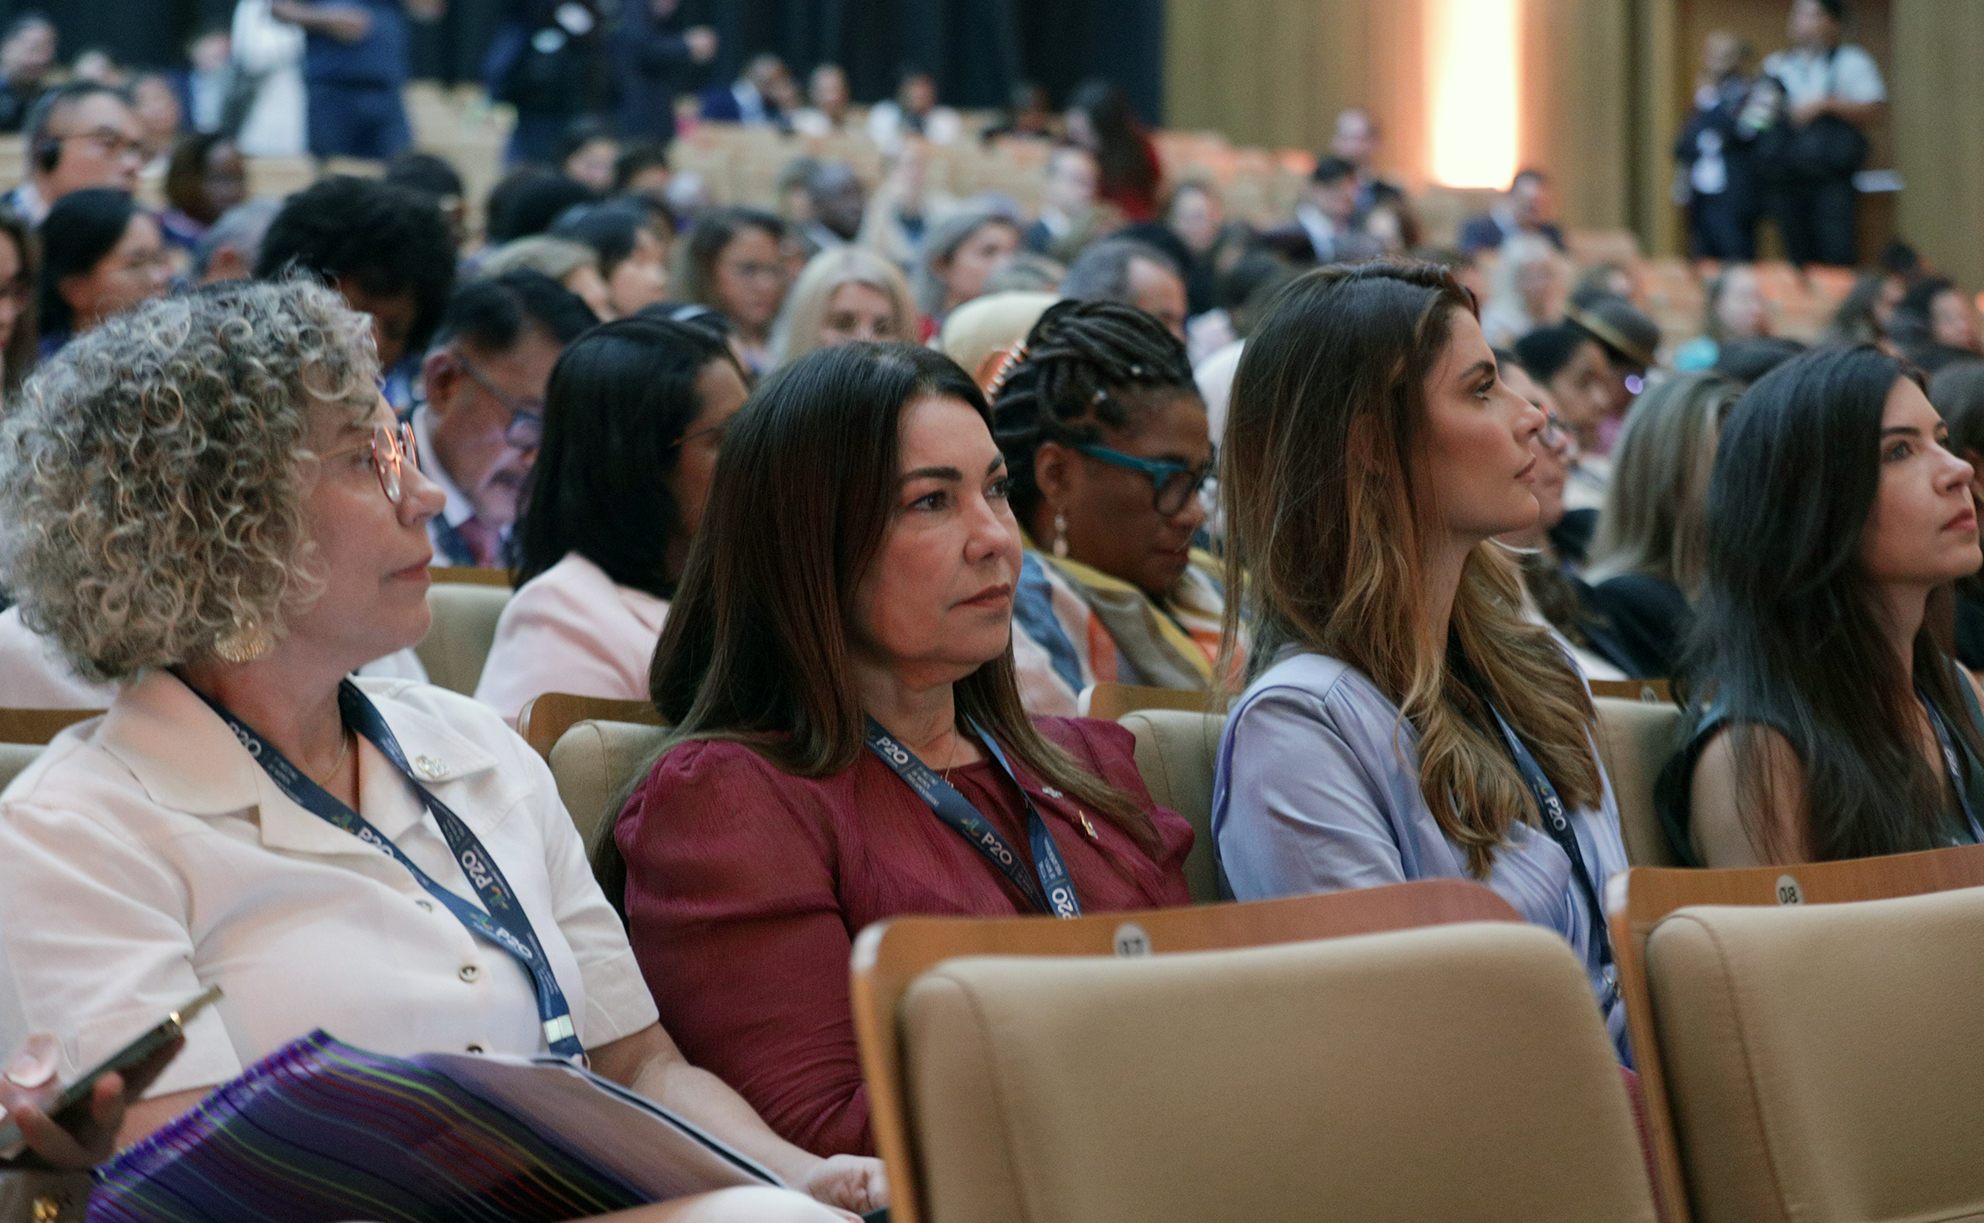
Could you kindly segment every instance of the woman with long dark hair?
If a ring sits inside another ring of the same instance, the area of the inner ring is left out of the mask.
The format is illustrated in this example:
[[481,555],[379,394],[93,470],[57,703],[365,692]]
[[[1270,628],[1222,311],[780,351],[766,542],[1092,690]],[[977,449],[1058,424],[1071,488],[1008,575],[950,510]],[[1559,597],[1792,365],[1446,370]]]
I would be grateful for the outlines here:
[[1976,805],[1984,802],[1984,735],[1976,688],[1937,643],[1925,619],[1930,596],[1980,568],[1972,467],[1947,449],[1943,425],[1912,370],[1868,345],[1808,354],[1776,369],[1743,395],[1722,434],[1708,491],[1706,569],[1684,670],[1693,678],[1692,724],[1685,747],[1662,773],[1655,795],[1674,850],[1684,861],[1719,867],[1866,857],[1979,840]]
[[1153,220],[1156,214],[1161,166],[1147,127],[1122,89],[1107,81],[1097,79],[1083,82],[1071,97],[1066,117],[1068,139],[1095,155],[1098,173],[1097,198],[1117,206],[1133,224]]
[[1545,413],[1508,389],[1478,324],[1472,297],[1435,265],[1321,268],[1294,283],[1250,338],[1236,376],[1220,476],[1228,539],[1228,587],[1247,594],[1227,604],[1229,633],[1250,610],[1256,633],[1252,682],[1233,704],[1218,754],[1212,821],[1225,879],[1241,900],[1445,877],[1478,878],[1535,923],[1560,932],[1583,962],[1623,1058],[1626,1042],[1598,889],[1627,864],[1612,797],[1593,743],[1594,710],[1580,675],[1548,629],[1524,621],[1516,568],[1493,538],[1532,525],[1540,510],[1531,488]]
[[10,208],[0,205],[0,410],[4,410],[4,401],[12,399],[35,366],[39,340],[37,293],[39,244],[30,225]]
[[625,910],[636,954],[680,1045],[748,1098],[790,1142],[816,1152],[867,1152],[873,1144],[849,1004],[847,966],[854,931],[905,912],[987,916],[1131,909],[1188,903],[1181,865],[1193,837],[1182,818],[1153,806],[1135,768],[1131,735],[1112,723],[1026,716],[1015,676],[1010,623],[1022,547],[984,397],[953,361],[921,347],[857,343],[814,352],[772,375],[733,422],[719,457],[711,496],[654,658],[651,695],[672,736],[619,818],[613,842],[625,865]]
[[677,243],[677,272],[674,279],[687,299],[722,313],[736,328],[754,376],[769,368],[770,332],[788,289],[788,271],[779,249],[785,237],[785,224],[776,216],[756,209],[733,207],[715,210],[699,218],[683,240]]
[[548,691],[630,700],[646,697],[653,649],[703,511],[722,438],[747,393],[746,375],[723,339],[705,327],[641,316],[604,324],[584,334],[562,353],[547,383],[544,434],[525,494],[517,530],[519,590],[503,611],[475,696],[514,723],[524,702]]

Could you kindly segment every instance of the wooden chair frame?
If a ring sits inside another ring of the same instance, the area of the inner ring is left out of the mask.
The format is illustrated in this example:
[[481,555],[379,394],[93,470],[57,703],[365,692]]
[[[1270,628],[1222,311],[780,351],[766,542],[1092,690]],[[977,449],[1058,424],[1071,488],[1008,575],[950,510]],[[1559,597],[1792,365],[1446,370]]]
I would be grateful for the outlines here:
[[1592,696],[1642,701],[1648,703],[1672,703],[1673,697],[1670,680],[1659,678],[1643,679],[1607,680],[1590,680],[1589,685]]
[[519,713],[517,728],[519,735],[548,762],[553,747],[569,728],[584,720],[612,721],[659,726],[663,721],[650,701],[613,699],[553,692],[543,694],[526,701]]
[[1246,903],[1088,915],[1066,920],[1035,916],[1003,918],[908,917],[873,923],[858,935],[851,954],[852,1007],[869,1102],[871,1128],[892,1185],[891,1219],[896,1223],[922,1223],[921,1176],[909,1128],[897,1010],[903,994],[917,977],[940,962],[966,955],[1129,956],[1261,946],[1460,922],[1523,920],[1506,901],[1482,885],[1460,880],[1429,880],[1375,888]]
[[510,572],[506,569],[454,566],[429,566],[429,577],[432,582],[495,586],[508,589],[512,585]]
[[1228,703],[1227,694],[1205,690],[1164,688],[1107,682],[1094,684],[1082,692],[1082,716],[1115,722],[1130,712],[1148,709],[1166,709],[1200,713],[1224,713]]
[[1646,944],[1653,927],[1674,911],[1691,906],[1838,903],[1909,896],[1984,885],[1984,844],[1849,861],[1724,870],[1634,868],[1611,877],[1605,890],[1608,919],[1635,1063],[1640,1077],[1650,1143],[1654,1153],[1656,1198],[1666,1223],[1689,1223],[1691,1203],[1662,1066],[1646,968]]
[[96,709],[0,708],[0,742],[33,745],[46,745],[57,734],[70,725],[102,715],[106,710]]

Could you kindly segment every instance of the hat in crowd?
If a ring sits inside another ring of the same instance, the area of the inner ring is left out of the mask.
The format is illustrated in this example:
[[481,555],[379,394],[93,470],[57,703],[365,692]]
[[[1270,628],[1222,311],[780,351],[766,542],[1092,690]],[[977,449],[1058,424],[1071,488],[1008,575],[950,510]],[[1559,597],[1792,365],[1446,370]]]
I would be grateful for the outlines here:
[[1053,293],[1013,291],[984,295],[956,308],[946,318],[935,346],[965,369],[982,389],[988,387],[1000,359],[1016,344],[1022,343],[1042,314],[1060,298]]
[[1653,366],[1661,338],[1659,325],[1623,298],[1608,294],[1569,304],[1565,312],[1565,321],[1588,334],[1608,350],[1608,356],[1630,362],[1644,368]]

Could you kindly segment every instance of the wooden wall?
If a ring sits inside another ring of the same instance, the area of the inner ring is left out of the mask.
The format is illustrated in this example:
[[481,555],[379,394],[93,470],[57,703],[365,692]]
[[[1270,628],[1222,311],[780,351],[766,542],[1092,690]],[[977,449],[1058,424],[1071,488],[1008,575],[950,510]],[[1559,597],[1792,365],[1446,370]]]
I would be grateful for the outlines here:
[[1984,70],[1984,4],[1976,0],[1894,0],[1892,33],[1894,64],[1890,85],[1896,166],[1905,184],[1898,200],[1898,231],[1935,264],[1973,292],[1984,290]]
[[1595,228],[1629,228],[1633,223],[1632,159],[1634,75],[1630,5],[1619,0],[1524,0],[1519,41],[1519,162],[1543,168],[1551,176],[1561,220],[1568,225]]
[[1166,10],[1166,123],[1170,128],[1219,130],[1235,143],[1320,150],[1327,147],[1338,110],[1362,104],[1379,117],[1384,137],[1379,156],[1384,171],[1416,186],[1424,181],[1428,142],[1421,98],[1424,75],[1422,5],[1415,0],[1168,0]]
[[[1750,38],[1759,55],[1784,45],[1788,0],[1523,0],[1520,161],[1543,165],[1557,181],[1560,214],[1569,225],[1632,229],[1651,253],[1678,254],[1683,250],[1682,220],[1670,201],[1673,138],[1689,108],[1704,35],[1712,28],[1730,28]],[[1167,0],[1166,94],[1169,126],[1223,130],[1234,142],[1314,149],[1326,146],[1335,111],[1351,103],[1369,106],[1385,125],[1384,167],[1415,187],[1426,181],[1429,145],[1423,108],[1425,0]],[[1863,254],[1871,256],[1890,233],[1899,233],[1973,289],[1984,289],[1984,42],[1984,0],[1855,0],[1848,38],[1868,49],[1884,69],[1893,101],[1889,124],[1873,134],[1872,167],[1895,166],[1906,185],[1899,196],[1863,196]]]

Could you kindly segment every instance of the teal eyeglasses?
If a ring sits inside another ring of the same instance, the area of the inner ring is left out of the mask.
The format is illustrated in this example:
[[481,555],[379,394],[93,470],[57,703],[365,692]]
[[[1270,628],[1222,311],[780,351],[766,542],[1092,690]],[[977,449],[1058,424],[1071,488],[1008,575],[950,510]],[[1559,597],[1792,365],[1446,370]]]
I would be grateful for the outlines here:
[[1167,517],[1178,514],[1202,487],[1214,469],[1216,457],[1196,469],[1173,461],[1140,458],[1097,444],[1078,444],[1070,446],[1074,450],[1104,463],[1140,472],[1149,477],[1153,484],[1153,508],[1159,515]]

